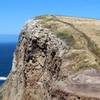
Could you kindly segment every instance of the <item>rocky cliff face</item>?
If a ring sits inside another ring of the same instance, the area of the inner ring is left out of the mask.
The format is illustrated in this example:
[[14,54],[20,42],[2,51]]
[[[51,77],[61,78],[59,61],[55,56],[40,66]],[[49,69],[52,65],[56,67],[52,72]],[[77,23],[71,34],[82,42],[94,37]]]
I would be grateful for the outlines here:
[[100,20],[71,17],[57,16],[40,16],[33,19],[32,19],[26,23],[26,24],[23,28],[20,34],[19,39],[14,55],[13,64],[12,69],[9,75],[7,80],[3,86],[0,91],[0,100],[100,100],[100,26]]

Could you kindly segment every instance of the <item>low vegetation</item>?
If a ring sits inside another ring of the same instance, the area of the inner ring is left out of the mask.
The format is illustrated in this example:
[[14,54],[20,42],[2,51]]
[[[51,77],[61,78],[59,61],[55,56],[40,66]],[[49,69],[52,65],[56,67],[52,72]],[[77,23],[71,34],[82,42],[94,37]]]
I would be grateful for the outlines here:
[[[70,25],[68,29],[67,27],[64,22],[63,24],[60,20],[60,23],[58,20],[54,20],[56,19],[52,16],[38,16],[40,17],[36,17],[41,20],[41,22],[44,26],[45,27],[51,30],[56,36],[65,41],[67,45],[69,45],[71,49],[81,50],[84,49],[89,48],[90,51],[93,52],[94,55],[98,57],[94,58],[96,59],[92,58],[93,59],[95,63],[94,64],[90,64],[89,61],[91,57],[89,58],[85,56],[83,55],[85,54],[81,54],[77,56],[79,57],[76,59],[74,60],[76,61],[74,65],[73,63],[72,69],[75,71],[78,71],[85,68],[85,69],[88,68],[96,68],[96,69],[100,67],[99,64],[100,66],[100,49],[97,44],[88,37],[87,37],[88,38],[84,37],[83,32],[82,34],[78,31],[74,29],[73,29]],[[72,58],[73,60],[75,56],[71,55],[73,56]],[[88,59],[88,61],[84,61],[87,59]],[[86,34],[84,35],[86,36]],[[78,62],[77,61],[78,58]]]

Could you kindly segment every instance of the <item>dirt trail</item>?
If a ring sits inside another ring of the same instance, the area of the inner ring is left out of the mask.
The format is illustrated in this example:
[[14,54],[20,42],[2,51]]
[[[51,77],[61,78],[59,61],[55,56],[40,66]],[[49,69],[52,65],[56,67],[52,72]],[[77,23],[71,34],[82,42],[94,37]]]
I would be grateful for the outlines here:
[[87,43],[87,47],[89,48],[87,48],[96,58],[96,59],[100,61],[100,56],[96,53],[95,53],[93,49],[95,49],[91,46],[92,42],[88,36],[87,37],[86,33],[83,32],[77,28],[72,24],[68,22],[63,21],[59,19],[55,16],[53,16],[54,20],[57,21],[58,21],[67,25],[68,25],[81,34],[82,34],[85,39]]

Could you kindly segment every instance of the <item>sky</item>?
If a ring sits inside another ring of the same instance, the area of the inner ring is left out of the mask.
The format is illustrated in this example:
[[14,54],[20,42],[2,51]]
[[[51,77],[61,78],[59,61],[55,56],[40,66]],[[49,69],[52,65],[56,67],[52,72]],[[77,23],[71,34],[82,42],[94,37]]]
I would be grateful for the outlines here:
[[0,0],[0,37],[6,34],[6,39],[2,39],[0,38],[0,41],[7,40],[10,38],[7,39],[8,35],[14,35],[14,36],[19,34],[21,29],[21,28],[27,20],[35,16],[51,14],[54,15],[58,15],[73,16],[84,17],[100,19],[100,0]]

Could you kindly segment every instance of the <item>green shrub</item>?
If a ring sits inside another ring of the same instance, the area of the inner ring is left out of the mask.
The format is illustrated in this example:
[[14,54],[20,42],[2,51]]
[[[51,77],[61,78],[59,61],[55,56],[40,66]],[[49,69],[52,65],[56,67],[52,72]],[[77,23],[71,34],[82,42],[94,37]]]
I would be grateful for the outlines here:
[[35,19],[43,19],[41,20],[45,22],[53,20],[53,17],[51,16],[46,15],[42,16],[39,16]]
[[100,49],[97,44],[93,41],[91,41],[90,45],[89,45],[92,52],[100,58]]

